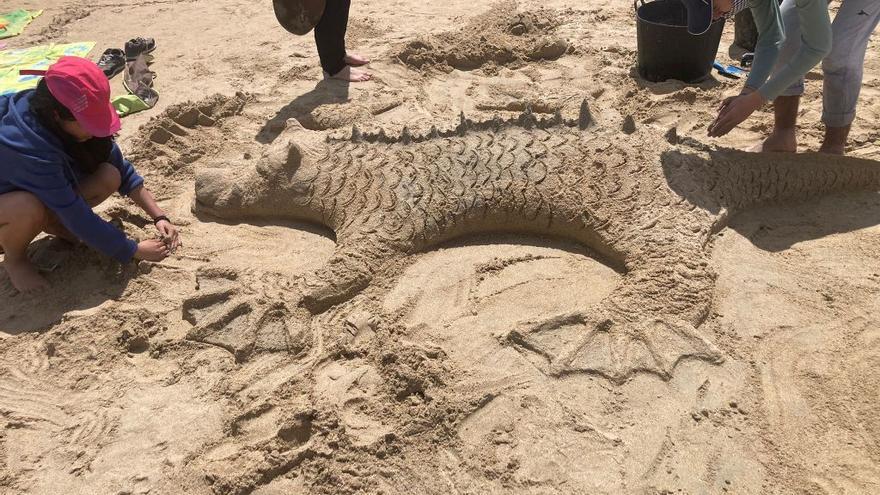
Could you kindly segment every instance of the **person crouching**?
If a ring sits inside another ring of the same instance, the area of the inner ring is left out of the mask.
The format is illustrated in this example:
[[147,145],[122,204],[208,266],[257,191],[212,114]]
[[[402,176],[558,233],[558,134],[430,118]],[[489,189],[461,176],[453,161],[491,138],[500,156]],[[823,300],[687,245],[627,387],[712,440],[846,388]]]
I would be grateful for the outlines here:
[[[180,245],[179,233],[161,209],[130,162],[125,159],[113,137],[121,128],[120,120],[110,103],[109,81],[100,69],[88,59],[67,56],[60,59],[48,69],[36,88],[0,98],[0,246],[5,254],[4,266],[16,290],[27,292],[47,287],[48,283],[28,260],[27,248],[37,235],[44,232],[75,242],[81,240],[94,249],[123,263],[134,259],[161,261]],[[135,242],[92,210],[115,192],[128,196],[153,219],[161,238]]]

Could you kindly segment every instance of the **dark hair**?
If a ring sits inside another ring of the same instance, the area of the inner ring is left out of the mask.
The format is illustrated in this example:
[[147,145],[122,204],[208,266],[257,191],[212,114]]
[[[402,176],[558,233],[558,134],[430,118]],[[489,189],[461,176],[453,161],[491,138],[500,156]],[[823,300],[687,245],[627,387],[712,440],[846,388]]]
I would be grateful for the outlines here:
[[38,84],[30,103],[30,110],[40,124],[61,140],[65,151],[73,160],[75,166],[87,175],[95,172],[100,164],[109,160],[113,145],[113,137],[93,138],[83,142],[79,142],[61,128],[57,120],[74,121],[75,119],[71,112],[54,97],[43,78]]

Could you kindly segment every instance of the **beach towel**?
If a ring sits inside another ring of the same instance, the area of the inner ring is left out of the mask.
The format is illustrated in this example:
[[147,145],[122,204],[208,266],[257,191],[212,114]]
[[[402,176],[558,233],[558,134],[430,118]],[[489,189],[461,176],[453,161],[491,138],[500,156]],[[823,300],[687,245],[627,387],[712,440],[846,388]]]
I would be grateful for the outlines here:
[[4,14],[0,14],[0,39],[16,36],[22,33],[26,26],[32,22],[32,20],[42,14],[43,10],[31,11],[19,9],[12,12]]
[[39,80],[39,76],[27,75],[23,76],[19,74],[19,70],[45,70],[61,57],[66,55],[86,57],[96,44],[92,42],[80,42],[78,43],[44,45],[18,49],[12,49],[0,51],[0,95],[12,94],[17,92],[35,87]]

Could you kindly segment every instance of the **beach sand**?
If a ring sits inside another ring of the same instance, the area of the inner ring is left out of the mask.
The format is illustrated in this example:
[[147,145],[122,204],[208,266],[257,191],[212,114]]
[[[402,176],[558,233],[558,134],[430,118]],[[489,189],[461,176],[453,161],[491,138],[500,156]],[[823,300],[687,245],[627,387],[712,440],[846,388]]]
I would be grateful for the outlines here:
[[[448,494],[752,493],[869,494],[880,490],[880,195],[847,191],[802,202],[753,207],[733,217],[705,249],[714,278],[710,309],[699,326],[723,359],[682,359],[665,375],[637,372],[615,381],[597,373],[550,374],[541,356],[511,343],[510,331],[522,322],[592,307],[614,291],[626,274],[592,250],[576,243],[540,235],[475,233],[395,260],[377,271],[364,292],[311,314],[296,305],[301,285],[333,255],[337,235],[324,227],[267,218],[224,220],[194,213],[195,177],[207,168],[251,168],[294,118],[316,137],[347,138],[354,124],[365,133],[455,128],[462,112],[474,121],[515,117],[528,108],[541,117],[574,118],[586,98],[595,122],[588,132],[614,137],[630,117],[640,136],[676,135],[712,146],[745,149],[773,127],[770,106],[721,140],[705,137],[722,97],[738,92],[740,82],[713,76],[700,85],[645,82],[635,75],[636,39],[632,6],[620,0],[488,2],[354,1],[348,33],[349,49],[372,57],[372,82],[354,85],[322,81],[312,36],[290,36],[278,25],[268,3],[237,0],[128,2],[65,0],[25,0],[14,6],[47,10],[9,47],[96,40],[93,58],[135,36],[155,37],[156,108],[126,118],[119,142],[181,231],[184,247],[163,263],[119,265],[82,246],[73,248],[46,237],[35,242],[32,255],[54,286],[44,295],[18,295],[0,272],[0,494],[106,493],[111,494]],[[862,95],[849,151],[855,157],[880,160],[880,37],[868,49]],[[821,69],[810,72],[800,119],[800,151],[817,150],[821,140]],[[98,209],[138,240],[155,235],[149,219],[126,199],[115,197]],[[724,59],[734,31],[729,25],[718,56]],[[645,137],[645,157],[658,144]],[[112,81],[115,95],[123,91],[119,76]]]

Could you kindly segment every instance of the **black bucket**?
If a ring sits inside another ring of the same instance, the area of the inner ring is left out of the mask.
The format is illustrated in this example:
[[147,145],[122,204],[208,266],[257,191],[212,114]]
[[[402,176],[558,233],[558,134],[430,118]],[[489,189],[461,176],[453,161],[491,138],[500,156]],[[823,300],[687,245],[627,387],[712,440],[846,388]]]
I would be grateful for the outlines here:
[[637,24],[638,61],[639,74],[648,81],[658,82],[670,79],[675,79],[690,83],[698,82],[706,78],[711,71],[718,49],[724,26],[724,19],[714,22],[708,31],[700,35],[691,35],[687,30],[687,12],[683,3],[678,0],[659,0],[648,2],[642,1],[640,6],[635,1]]

